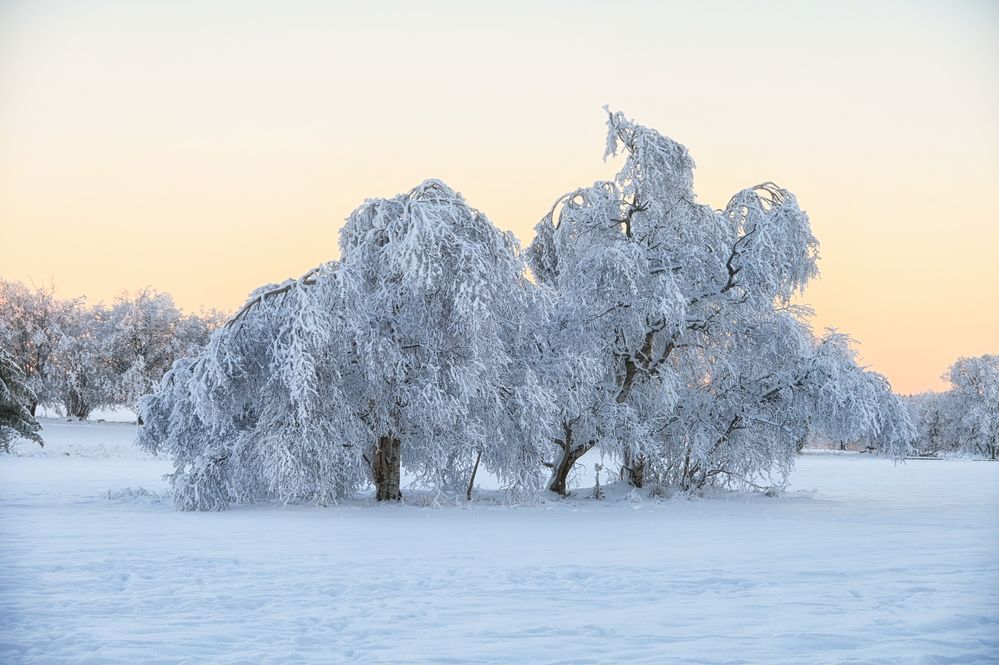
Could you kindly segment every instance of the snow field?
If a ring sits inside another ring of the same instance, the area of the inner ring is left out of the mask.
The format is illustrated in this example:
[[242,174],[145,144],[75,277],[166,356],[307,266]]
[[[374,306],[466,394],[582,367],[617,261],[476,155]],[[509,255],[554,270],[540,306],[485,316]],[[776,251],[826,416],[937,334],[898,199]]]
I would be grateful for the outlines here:
[[999,657],[999,464],[963,460],[913,461],[900,465],[862,455],[804,455],[783,496],[729,495],[697,500],[592,500],[584,489],[573,498],[514,508],[486,501],[473,506],[372,505],[363,500],[336,507],[259,505],[218,513],[180,513],[162,499],[170,463],[132,448],[133,426],[123,424],[45,421],[46,449],[19,447],[0,462],[0,663],[618,663],[990,663]]

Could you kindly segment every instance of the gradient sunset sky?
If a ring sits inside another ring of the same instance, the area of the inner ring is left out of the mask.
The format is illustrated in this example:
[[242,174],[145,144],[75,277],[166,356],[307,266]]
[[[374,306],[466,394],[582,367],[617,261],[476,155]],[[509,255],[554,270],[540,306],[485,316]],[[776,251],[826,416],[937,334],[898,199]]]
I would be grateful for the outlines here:
[[173,294],[183,308],[235,308],[254,287],[293,276],[337,255],[336,236],[345,216],[367,197],[395,195],[431,176],[445,180],[499,225],[529,243],[536,222],[562,192],[611,176],[619,162],[603,163],[604,103],[686,144],[697,163],[695,186],[701,201],[720,208],[740,188],[771,179],[796,193],[821,243],[821,275],[803,298],[816,309],[815,327],[835,326],[857,338],[862,358],[903,393],[943,387],[939,377],[955,358],[999,350],[999,2],[773,2],[757,5],[733,2],[178,2],[0,0],[0,277],[55,285],[61,295],[101,300],[148,285]]

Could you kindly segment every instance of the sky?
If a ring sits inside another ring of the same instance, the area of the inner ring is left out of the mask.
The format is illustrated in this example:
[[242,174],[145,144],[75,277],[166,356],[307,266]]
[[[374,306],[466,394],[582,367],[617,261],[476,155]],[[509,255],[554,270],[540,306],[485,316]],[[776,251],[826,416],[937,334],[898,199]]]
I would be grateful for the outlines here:
[[445,180],[498,225],[530,243],[534,226],[560,194],[611,176],[620,162],[603,160],[605,104],[687,145],[696,162],[695,189],[701,202],[721,208],[736,191],[769,180],[795,192],[821,243],[820,275],[801,299],[815,308],[815,328],[833,326],[856,337],[861,358],[904,393],[943,388],[942,373],[959,356],[999,353],[999,2],[507,2],[101,1],[0,0],[0,278],[55,285],[61,295],[108,301],[121,292],[149,286],[171,293],[183,308],[236,308],[253,288],[296,275],[338,255],[337,234],[346,216],[366,198],[392,196],[432,177]]

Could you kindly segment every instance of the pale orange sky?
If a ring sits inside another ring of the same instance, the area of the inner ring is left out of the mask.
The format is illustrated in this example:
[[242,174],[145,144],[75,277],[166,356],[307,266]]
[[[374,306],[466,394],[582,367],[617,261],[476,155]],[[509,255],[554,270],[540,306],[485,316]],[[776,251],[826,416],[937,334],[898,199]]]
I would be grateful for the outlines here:
[[695,186],[702,201],[720,208],[736,190],[770,179],[796,192],[821,242],[821,275],[803,299],[816,308],[816,327],[834,325],[858,338],[863,360],[887,375],[900,393],[941,387],[940,375],[957,356],[999,352],[999,195],[999,8],[990,2],[774,2],[758,8],[739,3],[585,2],[172,2],[8,0],[0,3],[0,277],[55,283],[62,295],[102,300],[147,285],[172,293],[184,308],[237,306],[250,290],[336,256],[336,236],[343,219],[366,197],[394,195],[431,176],[446,180],[499,225],[529,243],[537,220],[560,193],[611,175],[617,163],[602,164],[604,103],[687,144],[698,164]]

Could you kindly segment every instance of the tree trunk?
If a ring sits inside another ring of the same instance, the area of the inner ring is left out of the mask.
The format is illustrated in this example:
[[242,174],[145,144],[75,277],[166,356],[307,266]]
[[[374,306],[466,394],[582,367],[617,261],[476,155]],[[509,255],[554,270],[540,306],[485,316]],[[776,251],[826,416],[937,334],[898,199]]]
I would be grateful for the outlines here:
[[[633,487],[640,488],[644,486],[644,459],[639,455],[634,455],[630,444],[625,444],[622,474]],[[629,399],[637,376],[638,366],[635,359],[629,357],[625,361],[625,373],[615,401],[619,404],[624,404]],[[650,331],[646,335],[643,345],[638,354],[643,361],[646,371],[650,363],[654,340],[655,331]]]
[[575,463],[582,455],[585,451],[581,449],[575,449],[567,448],[554,468],[552,478],[547,488],[561,496],[567,496],[567,484],[568,476],[572,469]]
[[400,486],[401,477],[400,452],[401,445],[400,440],[391,436],[384,436],[379,438],[373,454],[371,466],[376,492],[376,500],[381,501],[399,501],[402,497]]
[[554,464],[552,477],[547,488],[563,497],[567,495],[567,484],[568,476],[577,460],[593,447],[592,442],[578,447],[574,445],[571,426],[563,424],[564,434],[564,439],[558,442],[564,451],[559,460]]
[[70,390],[65,401],[65,407],[68,416],[75,417],[81,420],[87,420],[91,411],[91,407],[76,390]]
[[638,488],[642,488],[644,484],[645,460],[643,455],[633,455],[630,445],[626,445],[624,451],[624,456],[622,468],[622,477],[628,481],[631,486]]
[[29,411],[30,409],[30,414],[33,418],[37,415],[37,411],[38,403],[36,400],[32,400],[30,404]]

